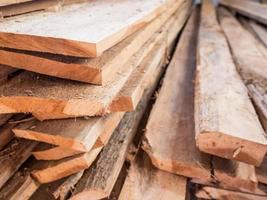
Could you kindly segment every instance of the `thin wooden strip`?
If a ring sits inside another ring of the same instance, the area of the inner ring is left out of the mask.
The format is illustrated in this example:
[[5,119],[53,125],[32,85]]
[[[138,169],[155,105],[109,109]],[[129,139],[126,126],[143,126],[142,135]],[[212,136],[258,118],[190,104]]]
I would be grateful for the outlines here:
[[241,14],[251,18],[260,22],[266,25],[267,25],[267,18],[266,14],[267,10],[267,6],[266,5],[255,2],[252,2],[248,0],[220,0],[220,4],[231,8],[232,9],[233,9]]
[[248,92],[237,71],[230,53],[227,42],[217,21],[214,7],[210,1],[204,1],[202,8],[201,22],[199,34],[197,74],[196,78],[195,101],[195,114],[196,142],[199,149],[204,152],[229,159],[232,159],[259,166],[266,153],[266,148],[267,140],[263,129],[253,106],[248,96]]
[[[40,73],[58,77],[96,84],[107,84],[110,79],[116,74],[117,70],[124,66],[130,57],[134,55],[154,33],[160,29],[160,28],[173,13],[177,10],[178,15],[183,12],[190,2],[191,1],[180,1],[180,0],[175,3],[165,12],[142,29],[133,34],[103,53],[100,57],[88,59],[86,58],[73,58],[60,56],[58,55],[44,54],[32,52],[13,50],[0,50],[0,54],[1,58],[0,63],[7,65]],[[11,58],[17,58],[15,59],[9,59]]]
[[59,160],[64,158],[73,156],[79,154],[83,153],[82,152],[74,150],[70,148],[58,146],[51,145],[49,144],[44,143],[39,145],[38,145],[33,151],[32,153],[36,160]]
[[[93,57],[100,56],[103,52],[116,44],[131,34],[143,27],[166,10],[168,3],[173,3],[173,0],[166,0],[162,1],[158,0],[148,1],[121,1],[107,0],[98,1],[89,1],[84,3],[66,6],[62,8],[61,12],[42,12],[20,17],[19,23],[14,19],[7,20],[2,23],[0,27],[1,31],[0,36],[1,46],[10,48],[23,49],[34,51],[48,52],[58,54],[69,55],[81,57]],[[64,23],[67,17],[69,23]],[[126,10],[129,12],[124,12]]]
[[[267,63],[267,58],[262,52],[255,37],[241,26],[241,24],[226,10],[220,7],[219,11],[219,15],[222,28],[226,36],[229,43],[237,66],[240,73],[242,77],[246,83],[255,83],[260,84],[264,86],[266,85],[267,75],[267,71],[266,67]],[[263,47],[267,54],[267,50]]]
[[144,155],[139,155],[131,164],[131,166],[119,197],[119,200],[155,200],[153,199],[162,200],[166,199],[171,200],[185,200],[186,190],[186,185],[187,181],[185,177],[179,176],[156,169],[150,162],[149,158]]

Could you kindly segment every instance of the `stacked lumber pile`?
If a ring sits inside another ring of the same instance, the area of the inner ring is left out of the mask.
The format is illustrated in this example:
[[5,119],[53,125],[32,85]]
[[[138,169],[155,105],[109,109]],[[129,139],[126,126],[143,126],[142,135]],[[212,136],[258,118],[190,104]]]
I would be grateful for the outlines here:
[[135,136],[139,136],[140,126],[147,112],[150,102],[176,44],[177,38],[192,10],[192,0],[152,0],[148,1],[112,0],[52,0],[16,0],[16,1],[0,1],[0,9],[2,20],[0,24],[0,63],[1,67],[0,102],[0,171],[0,199],[98,199],[109,198],[116,189],[120,176],[127,168],[125,161]]
[[[221,0],[219,6],[215,7],[211,0],[203,0],[201,6],[195,5],[189,0],[152,0],[148,1],[110,0],[20,1],[1,2],[2,21],[0,25],[0,162],[0,199],[32,199],[110,200],[199,199],[267,199],[267,138],[266,134],[267,126],[267,6],[258,1],[244,0]],[[6,15],[4,10],[15,7],[18,12]]]

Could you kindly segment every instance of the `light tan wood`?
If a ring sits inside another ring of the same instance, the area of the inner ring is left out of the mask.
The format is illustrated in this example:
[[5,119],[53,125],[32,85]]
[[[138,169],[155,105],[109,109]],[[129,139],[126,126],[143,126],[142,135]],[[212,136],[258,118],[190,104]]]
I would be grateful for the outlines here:
[[0,98],[0,113],[32,112],[34,116],[40,120],[49,119],[66,118],[82,116],[98,116],[106,114],[110,112],[109,107],[113,99],[118,93],[129,77],[131,73],[143,60],[162,38],[162,33],[156,33],[154,37],[147,41],[144,45],[128,62],[121,70],[117,71],[116,76],[105,86],[98,86],[75,82],[70,82],[70,81],[42,76],[29,72],[24,72],[0,87],[0,94],[2,95]]
[[266,195],[257,195],[246,193],[239,192],[235,191],[227,190],[222,189],[208,186],[205,186],[196,192],[196,197],[206,199],[214,199],[235,200],[263,200],[267,198]]
[[7,6],[8,5],[21,3],[31,1],[33,0],[1,0],[0,5],[1,6]]
[[122,118],[123,113],[115,113],[102,117],[98,117],[86,119],[79,118],[79,119],[58,120],[48,121],[34,123],[30,126],[31,123],[27,123],[17,126],[13,131],[17,137],[21,137],[27,139],[34,140],[64,147],[74,150],[78,151],[85,152],[89,151],[96,142],[100,135],[106,132],[112,132]]
[[[64,6],[60,12],[40,12],[33,14],[20,17],[20,23],[16,23],[16,19],[5,20],[0,26],[1,31],[0,36],[1,46],[4,47],[28,50],[83,57],[94,57],[99,56],[105,51],[139,29],[143,27],[166,10],[168,3],[172,4],[174,0],[166,0],[162,1],[158,0],[149,1],[145,2],[140,0],[136,1],[101,1],[94,0],[79,4]],[[67,17],[69,23],[64,23]],[[129,12],[124,12],[125,9]]]
[[30,156],[33,149],[37,144],[36,142],[29,141],[21,139],[17,140],[15,139],[9,143],[7,147],[0,152],[0,159],[1,163],[0,168],[0,189],[6,182],[18,169]]
[[82,153],[83,152],[78,151],[65,147],[49,145],[49,144],[44,143],[39,145],[33,150],[33,152],[32,153],[36,160],[59,160],[64,158],[69,157]]
[[161,200],[166,200],[164,199],[173,200],[185,200],[186,191],[186,187],[187,181],[185,177],[179,176],[156,169],[150,162],[148,158],[144,155],[137,157],[135,161],[131,163],[131,166],[126,179],[124,183],[123,187],[120,193],[119,200],[156,200],[154,199]]
[[196,79],[195,98],[195,118],[196,142],[199,149],[204,152],[226,158],[236,160],[255,165],[260,165],[266,153],[267,141],[264,132],[254,108],[249,98],[247,89],[238,74],[229,50],[227,42],[216,19],[215,9],[211,2],[205,0],[202,6],[201,23],[199,33],[197,73]]
[[[151,113],[146,128],[145,137],[143,143],[143,148],[149,155],[154,165],[163,170],[185,176],[197,178],[208,179],[210,178],[210,157],[199,152],[195,145],[190,144],[195,137],[193,116],[194,108],[194,101],[193,97],[194,91],[194,83],[193,85],[196,53],[196,46],[199,12],[195,10],[194,14],[190,17],[189,21],[181,35],[176,51],[168,68],[162,85]],[[172,113],[175,109],[176,113]]]
[[[265,86],[267,81],[267,71],[266,67],[267,63],[267,57],[262,53],[260,47],[256,44],[258,43],[257,39],[242,26],[226,9],[220,8],[219,11],[219,15],[222,28],[226,36],[231,48],[236,64],[243,79],[248,83],[257,83]],[[267,52],[266,48],[263,49]]]
[[[136,132],[141,119],[145,111],[145,109],[154,90],[158,82],[159,78],[162,73],[163,69],[159,68],[158,74],[155,77],[154,82],[145,92],[141,101],[135,111],[127,113],[113,134],[108,144],[104,147],[97,160],[89,169],[85,170],[84,174],[77,184],[75,192],[71,199],[79,199],[85,198],[86,200],[95,199],[101,199],[109,196],[116,181],[125,159],[129,145],[131,142]],[[165,58],[162,59],[165,61]]]
[[[72,58],[55,55],[51,55],[36,53],[31,53],[26,51],[8,50],[9,51],[0,50],[0,54],[1,58],[0,63],[7,65],[53,76],[85,82],[97,84],[107,84],[110,79],[116,74],[117,70],[124,66],[130,57],[136,53],[149,38],[151,38],[154,33],[160,29],[160,28],[173,13],[177,10],[178,15],[183,15],[183,13],[191,2],[192,1],[182,1],[180,0],[175,3],[165,12],[142,29],[133,34],[103,53],[100,57],[88,59],[84,58]],[[15,59],[9,59],[11,58],[17,58]]]
[[266,14],[267,10],[267,6],[266,5],[255,2],[253,2],[249,0],[220,0],[220,4],[221,4],[230,8],[240,13],[241,14],[258,21],[266,25],[267,25],[267,18]]

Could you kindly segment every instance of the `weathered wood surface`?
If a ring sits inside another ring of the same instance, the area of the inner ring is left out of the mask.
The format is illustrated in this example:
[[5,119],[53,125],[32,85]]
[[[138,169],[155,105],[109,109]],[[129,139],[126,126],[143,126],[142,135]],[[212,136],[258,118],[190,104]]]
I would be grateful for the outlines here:
[[[61,12],[42,12],[20,17],[19,24],[15,19],[5,20],[0,26],[1,31],[0,36],[0,42],[2,47],[31,50],[32,51],[50,52],[51,53],[84,57],[95,57],[100,55],[106,50],[147,24],[166,10],[168,3],[172,4],[174,0],[170,0],[136,1],[105,1],[107,0],[98,1],[94,0],[83,3],[62,7]],[[69,23],[64,23],[67,17]]]
[[[263,86],[267,86],[267,57],[262,53],[257,40],[254,36],[245,29],[232,14],[225,9],[221,8],[219,10],[219,16],[222,28],[226,36],[231,48],[236,65],[242,77],[246,83],[255,83],[259,84]],[[266,48],[263,49],[267,52]]]
[[265,134],[254,108],[249,98],[247,89],[236,70],[227,42],[216,19],[215,9],[210,1],[205,1],[202,5],[201,22],[199,33],[197,74],[196,78],[195,97],[195,118],[196,142],[199,149],[204,152],[226,158],[236,160],[255,165],[260,165],[266,153],[267,141]]
[[208,186],[204,186],[195,193],[196,197],[202,199],[223,199],[228,200],[232,199],[237,200],[264,200],[267,198],[266,195],[257,195],[249,193],[245,193],[236,191],[227,190],[219,188]]
[[9,143],[7,147],[0,152],[0,159],[1,163],[0,168],[0,189],[5,183],[18,169],[30,156],[33,149],[37,144],[38,143],[22,139],[16,140],[18,139],[14,139],[13,141]]
[[[210,178],[210,157],[205,155],[198,151],[197,147],[191,143],[195,136],[194,125],[194,101],[193,97],[194,91],[194,75],[196,55],[196,44],[199,14],[197,10],[195,10],[184,30],[181,36],[175,53],[165,75],[164,80],[149,118],[146,128],[145,137],[143,143],[143,148],[149,155],[154,165],[161,169],[174,173],[186,176],[198,178]],[[177,110],[174,114],[173,110]]]
[[[96,142],[100,135],[106,132],[111,132],[117,125],[121,119],[124,113],[113,113],[103,117],[96,117],[87,119],[81,118],[76,119],[58,120],[39,122],[36,124],[32,122],[19,125],[13,131],[17,137],[21,137],[27,139],[34,140],[67,148],[83,152],[89,151]],[[29,125],[33,123],[33,126]]]
[[164,199],[173,200],[185,200],[186,190],[187,181],[185,177],[179,176],[156,169],[150,162],[149,158],[144,155],[139,155],[131,164],[131,166],[124,184],[119,197],[119,200],[156,200],[154,199],[161,200],[166,200]]
[[13,4],[17,4],[25,2],[31,1],[33,0],[1,0],[0,5],[1,6],[5,6]]
[[134,69],[141,64],[144,59],[155,46],[162,38],[162,33],[156,33],[153,38],[146,42],[140,50],[127,62],[126,67],[120,69],[109,83],[105,86],[100,86],[90,85],[83,83],[69,81],[45,76],[41,76],[30,72],[23,72],[0,87],[0,94],[2,95],[0,98],[0,113],[5,113],[30,112],[40,120],[76,117],[81,116],[100,116],[110,112],[109,107],[113,100],[125,83]]
[[[155,77],[154,82],[145,92],[141,101],[135,111],[127,113],[113,134],[108,144],[104,147],[97,160],[90,168],[85,171],[80,181],[77,183],[75,192],[71,199],[79,199],[85,196],[87,200],[94,199],[99,199],[104,198],[109,196],[115,183],[124,162],[127,152],[127,150],[136,132],[141,119],[145,111],[146,107],[153,92],[158,82],[160,76],[163,70],[159,67],[158,73]],[[165,59],[163,56],[163,62]]]
[[267,25],[267,15],[266,17],[267,9],[267,5],[262,4],[248,0],[220,0],[220,4],[221,4],[230,8],[240,13],[241,14],[260,22],[266,25]]
[[182,15],[188,5],[191,4],[191,1],[182,1],[180,0],[175,3],[165,12],[142,29],[138,31],[104,52],[102,56],[95,58],[88,59],[84,58],[76,58],[64,57],[57,55],[43,54],[24,51],[10,50],[0,50],[0,54],[1,58],[0,63],[11,66],[53,76],[85,82],[97,84],[106,84],[116,74],[117,70],[124,66],[130,57],[136,53],[142,46],[154,33],[160,29],[160,28],[173,13],[177,10],[177,13]]

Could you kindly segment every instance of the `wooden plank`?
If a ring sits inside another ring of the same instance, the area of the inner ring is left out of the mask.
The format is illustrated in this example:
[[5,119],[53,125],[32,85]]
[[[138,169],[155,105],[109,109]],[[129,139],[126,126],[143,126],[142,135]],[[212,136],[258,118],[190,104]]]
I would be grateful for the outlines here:
[[51,144],[42,143],[35,148],[32,153],[36,160],[59,160],[64,158],[73,156],[79,154],[83,153],[82,152],[65,147],[50,145]]
[[158,73],[154,75],[154,81],[150,86],[145,92],[142,99],[137,108],[134,112],[127,113],[113,134],[108,144],[104,148],[100,154],[97,160],[89,169],[85,170],[84,174],[79,182],[77,183],[75,192],[71,199],[78,199],[85,196],[87,200],[94,199],[94,200],[104,198],[109,196],[115,183],[125,159],[128,147],[132,140],[136,132],[141,119],[145,111],[145,109],[162,73],[162,68],[159,68]]
[[[103,55],[99,57],[90,59],[84,58],[74,58],[64,57],[56,55],[44,54],[23,51],[11,50],[0,50],[0,54],[1,58],[0,63],[11,66],[53,76],[85,82],[97,84],[107,84],[110,79],[114,76],[118,69],[124,66],[130,57],[134,55],[144,44],[147,40],[153,36],[154,32],[158,31],[160,28],[173,13],[177,10],[178,13],[183,12],[184,8],[192,1],[181,1],[179,0],[169,9],[142,29],[128,37],[124,40],[103,53]],[[17,59],[9,59],[12,57]]]
[[[82,57],[93,57],[100,56],[103,52],[116,44],[145,25],[165,11],[168,3],[172,4],[174,0],[156,0],[144,2],[140,0],[136,1],[126,1],[120,0],[119,2],[114,0],[110,1],[105,0],[99,1],[95,0],[73,5],[62,7],[61,12],[50,13],[48,12],[35,13],[27,16],[21,16],[18,24],[15,19],[7,20],[0,25],[1,32],[0,35],[1,46],[4,47],[45,52]],[[67,17],[69,23],[64,23]],[[122,12],[126,10],[129,12]]]
[[144,155],[141,156],[139,155],[134,162],[131,163],[131,166],[119,197],[119,200],[155,200],[153,199],[162,200],[166,199],[171,200],[185,200],[186,191],[186,187],[187,181],[185,177],[179,176],[156,169],[150,162],[149,158]]
[[225,200],[229,199],[242,200],[247,199],[247,200],[251,199],[256,200],[262,200],[266,199],[266,195],[258,195],[247,193],[240,192],[228,190],[223,189],[214,187],[206,186],[205,186],[196,192],[196,196],[197,198],[210,199],[225,199]]
[[33,0],[1,0],[0,5],[0,6],[4,6],[8,5],[21,3],[31,1]]
[[76,119],[61,120],[45,121],[41,123],[38,122],[36,125],[31,126],[27,123],[20,125],[13,130],[17,137],[21,137],[27,139],[34,140],[64,147],[74,150],[84,152],[88,152],[96,142],[99,136],[104,133],[112,131],[120,121],[124,113],[114,113],[103,117],[98,117],[86,119],[81,118],[74,120]]
[[257,35],[258,37],[262,42],[265,46],[266,48],[267,46],[267,31],[266,27],[265,27],[260,24],[255,22],[256,21],[250,20],[249,19],[249,23],[251,27]]
[[[136,107],[142,96],[144,90],[147,84],[147,81],[149,81],[149,74],[155,69],[152,67],[150,67],[150,70],[144,68],[148,68],[148,66],[144,66],[139,68],[140,73],[132,74],[131,76],[125,85],[121,90],[118,96],[113,101],[110,107],[111,111],[114,112],[122,110],[127,110],[127,108],[131,107],[130,111],[133,111]],[[170,46],[174,41],[177,35],[178,34],[185,23],[191,9],[191,4],[186,4],[181,11],[182,12],[177,11],[177,14],[170,19],[165,25],[162,29],[163,31],[167,33],[167,46]],[[141,77],[140,72],[142,72],[142,76]]]
[[267,18],[266,14],[267,10],[267,6],[266,5],[255,2],[252,2],[248,0],[220,0],[220,4],[221,4],[230,8],[236,11],[241,14],[253,19],[266,25],[267,25]]
[[7,180],[12,176],[25,161],[30,157],[32,149],[38,144],[35,142],[20,139],[18,140],[14,140],[4,149],[0,152],[0,160],[2,164],[0,166],[0,188],[4,185]]
[[[194,101],[193,97],[194,91],[194,84],[193,86],[196,54],[196,44],[198,24],[198,20],[199,16],[197,11],[194,11],[194,14],[190,17],[189,21],[181,35],[176,51],[168,68],[162,86],[158,95],[146,127],[145,137],[143,143],[143,148],[149,155],[154,165],[163,170],[174,173],[190,177],[210,179],[210,157],[199,152],[196,146],[191,144],[195,137],[193,116],[194,108]],[[173,110],[177,110],[174,115]]]
[[[267,79],[267,71],[266,67],[267,63],[267,59],[261,51],[259,45],[258,47],[258,42],[254,36],[244,29],[238,21],[226,10],[221,8],[219,11],[219,15],[222,28],[224,32],[231,47],[232,52],[237,66],[242,77],[246,83],[255,83],[260,84],[264,86]],[[267,52],[266,48],[263,49]]]
[[267,141],[262,127],[247,93],[247,89],[239,76],[237,72],[229,50],[227,42],[217,21],[214,7],[210,1],[204,1],[202,8],[201,23],[199,32],[198,57],[195,96],[195,114],[196,142],[199,149],[204,152],[229,159],[232,159],[255,165],[260,165],[266,152],[266,147]]

